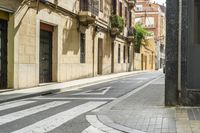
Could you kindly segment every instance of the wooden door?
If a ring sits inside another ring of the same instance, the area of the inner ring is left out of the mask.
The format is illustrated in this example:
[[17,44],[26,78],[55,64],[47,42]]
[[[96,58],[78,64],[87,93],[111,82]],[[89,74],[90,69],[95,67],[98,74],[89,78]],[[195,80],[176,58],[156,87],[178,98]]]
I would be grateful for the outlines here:
[[0,19],[0,89],[7,88],[7,21],[5,20]]
[[103,65],[103,40],[102,39],[98,39],[98,74],[101,75],[102,73],[102,71],[103,67],[102,69]]
[[52,80],[52,32],[50,31],[45,30],[41,29],[40,32],[40,54],[39,59],[40,65],[39,69],[40,79],[39,78],[40,82],[41,83],[51,82]]

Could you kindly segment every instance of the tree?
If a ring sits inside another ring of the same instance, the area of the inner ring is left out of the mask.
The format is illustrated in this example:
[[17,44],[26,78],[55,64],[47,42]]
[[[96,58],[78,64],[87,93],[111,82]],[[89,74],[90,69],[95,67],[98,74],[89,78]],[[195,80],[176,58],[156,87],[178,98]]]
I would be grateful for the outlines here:
[[147,45],[145,37],[150,35],[149,31],[148,31],[140,24],[136,24],[134,27],[135,30],[134,35],[134,40],[135,52],[140,53],[140,49],[143,44],[143,46]]

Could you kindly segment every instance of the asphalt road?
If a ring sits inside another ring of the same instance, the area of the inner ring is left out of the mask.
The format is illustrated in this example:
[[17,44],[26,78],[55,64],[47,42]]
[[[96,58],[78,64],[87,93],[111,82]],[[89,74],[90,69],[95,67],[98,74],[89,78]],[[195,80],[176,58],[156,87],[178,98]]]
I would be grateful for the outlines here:
[[54,133],[87,133],[87,130],[95,130],[90,128],[90,121],[95,119],[88,117],[94,114],[93,110],[98,108],[124,95],[142,85],[158,77],[162,72],[147,72],[139,74],[135,74],[129,77],[124,78],[120,78],[117,80],[86,87],[77,89],[77,90],[67,92],[63,92],[58,94],[35,97],[22,100],[14,101],[7,103],[0,104],[0,133],[41,133],[45,132]]

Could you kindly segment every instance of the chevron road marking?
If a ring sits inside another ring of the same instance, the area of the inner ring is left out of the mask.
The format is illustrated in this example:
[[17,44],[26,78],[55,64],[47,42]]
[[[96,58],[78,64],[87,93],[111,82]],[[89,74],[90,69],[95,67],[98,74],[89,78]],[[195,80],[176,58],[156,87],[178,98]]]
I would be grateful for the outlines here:
[[[105,93],[107,93],[111,88],[111,86],[107,87],[105,87],[95,90],[91,90],[83,92],[72,94],[73,95],[105,95]],[[95,93],[95,91],[96,91],[96,92]],[[99,91],[100,91],[100,92],[99,93]]]

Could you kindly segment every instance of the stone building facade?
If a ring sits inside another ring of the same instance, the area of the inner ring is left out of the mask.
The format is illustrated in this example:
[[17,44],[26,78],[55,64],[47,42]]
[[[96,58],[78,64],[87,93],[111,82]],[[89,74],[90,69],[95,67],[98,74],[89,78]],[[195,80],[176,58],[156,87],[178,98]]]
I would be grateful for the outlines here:
[[162,68],[165,62],[165,7],[161,5],[157,4],[150,0],[136,0],[136,5],[134,9],[135,13],[135,23],[141,23],[147,30],[151,32],[154,37],[156,48],[156,69],[158,69]]
[[[129,7],[131,3],[127,0],[118,0],[114,1],[108,0],[57,0],[12,0],[6,1],[0,0],[0,16],[1,54],[0,59],[1,65],[0,74],[0,88],[24,88],[36,86],[42,83],[55,82],[64,82],[70,80],[118,72],[133,71],[133,45],[130,40],[128,32],[132,24],[134,13]],[[113,36],[111,34],[110,17],[113,13],[113,9],[116,10],[115,14],[120,16],[126,18],[125,28],[123,30],[119,35]]]
[[155,41],[153,37],[151,37],[146,40],[146,46],[141,46],[140,51],[140,53],[134,53],[134,70],[155,70],[156,68],[156,46]]

